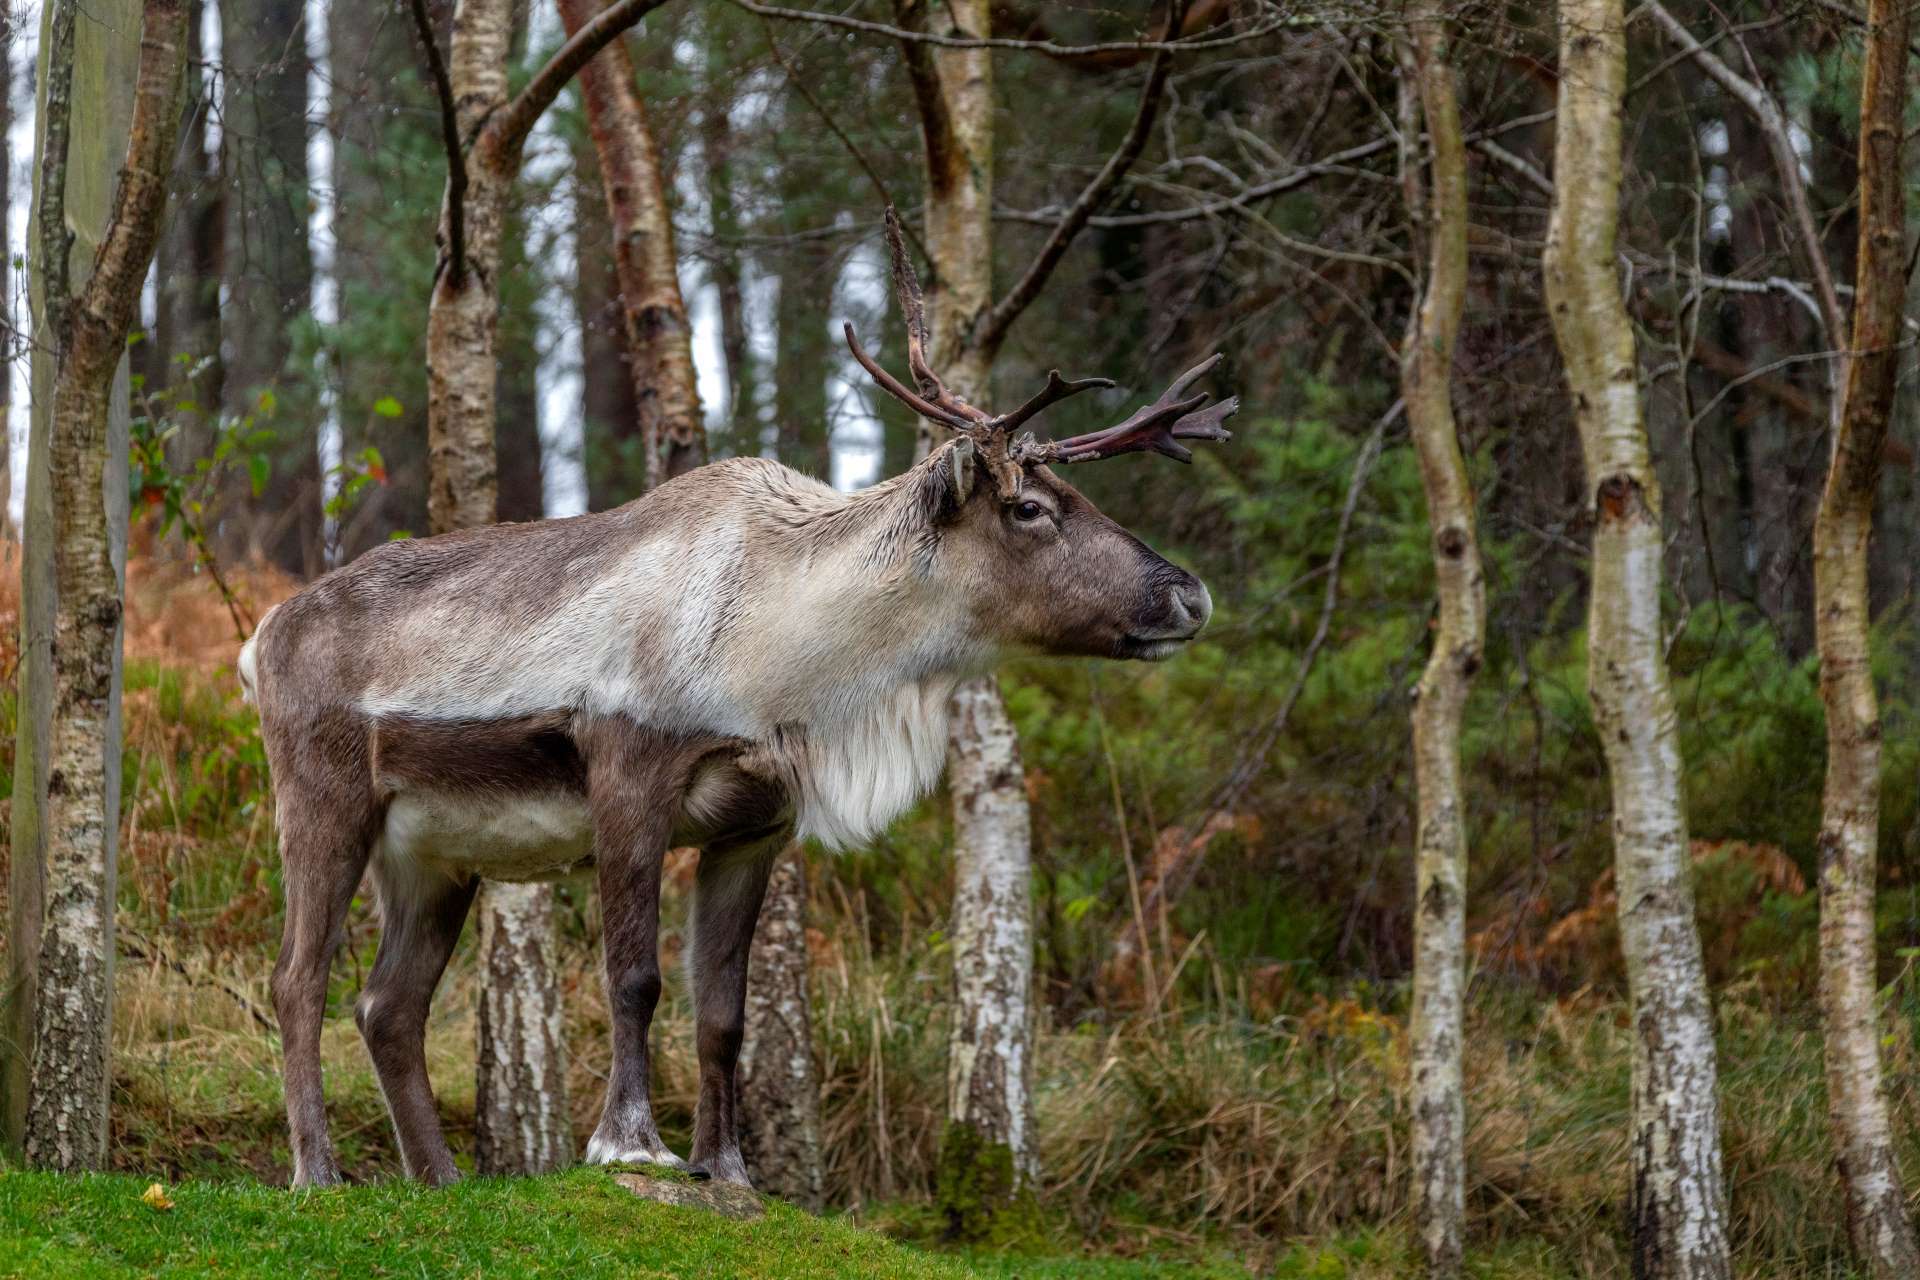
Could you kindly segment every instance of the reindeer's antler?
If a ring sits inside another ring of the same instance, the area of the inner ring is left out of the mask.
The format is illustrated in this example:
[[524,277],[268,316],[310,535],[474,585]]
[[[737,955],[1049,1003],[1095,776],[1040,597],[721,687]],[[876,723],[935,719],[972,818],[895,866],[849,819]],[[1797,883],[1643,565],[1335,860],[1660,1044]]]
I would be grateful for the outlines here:
[[1219,425],[1239,409],[1237,396],[1207,407],[1207,392],[1182,399],[1187,388],[1221,362],[1218,353],[1181,376],[1160,398],[1113,427],[1055,442],[1037,442],[1029,435],[1014,442],[1013,432],[1051,405],[1087,390],[1114,387],[1113,380],[1101,377],[1067,380],[1053,369],[1044,388],[1008,414],[993,416],[964,401],[945,386],[926,359],[927,331],[921,287],[906,248],[896,209],[887,206],[885,224],[893,280],[907,328],[907,361],[918,390],[911,390],[883,368],[860,344],[850,322],[843,327],[850,351],[881,388],[920,415],[972,440],[1008,495],[1018,486],[1017,467],[1032,463],[1071,463],[1091,461],[1121,453],[1151,451],[1188,463],[1192,454],[1177,439],[1229,440],[1232,436]]
[[1209,393],[1202,392],[1182,400],[1186,388],[1217,366],[1223,357],[1217,353],[1181,376],[1155,401],[1116,426],[1060,441],[1027,446],[1022,460],[1061,463],[1088,462],[1126,452],[1151,451],[1184,462],[1191,462],[1192,452],[1176,442],[1181,439],[1225,441],[1232,437],[1220,424],[1239,409],[1237,395],[1205,408]]

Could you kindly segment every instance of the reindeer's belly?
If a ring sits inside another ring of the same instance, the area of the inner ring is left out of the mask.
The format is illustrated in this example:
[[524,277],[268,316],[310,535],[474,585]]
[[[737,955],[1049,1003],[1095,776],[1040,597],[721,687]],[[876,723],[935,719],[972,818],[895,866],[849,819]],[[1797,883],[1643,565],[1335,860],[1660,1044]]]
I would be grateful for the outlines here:
[[500,881],[534,881],[554,878],[588,861],[592,852],[592,828],[585,796],[569,790],[530,792],[463,792],[410,789],[392,796],[380,845],[384,857],[457,876],[476,875]]

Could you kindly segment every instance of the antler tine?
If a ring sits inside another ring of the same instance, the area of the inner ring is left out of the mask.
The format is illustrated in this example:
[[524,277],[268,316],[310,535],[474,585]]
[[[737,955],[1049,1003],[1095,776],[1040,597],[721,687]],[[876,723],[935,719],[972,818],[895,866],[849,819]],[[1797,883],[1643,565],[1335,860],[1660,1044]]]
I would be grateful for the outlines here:
[[1152,451],[1185,463],[1191,461],[1192,452],[1176,442],[1181,439],[1226,440],[1232,437],[1220,424],[1239,409],[1238,397],[1231,397],[1203,409],[1210,397],[1205,391],[1184,399],[1179,398],[1186,389],[1217,365],[1222,358],[1218,353],[1177,378],[1159,398],[1116,426],[1045,445],[1038,453],[1042,460],[1065,463],[1092,461],[1126,452]]
[[857,338],[852,323],[847,321],[844,325],[845,338],[853,355],[883,390],[906,404],[919,415],[959,431],[969,431],[974,425],[969,419],[928,401],[907,388],[889,373],[863,349]]
[[1053,404],[1085,391],[1098,388],[1110,388],[1116,385],[1112,379],[1097,377],[1073,380],[1063,379],[1059,370],[1049,370],[1046,384],[1041,391],[1013,410],[992,420],[994,427],[1009,434],[1039,413]]
[[884,222],[895,289],[906,323],[908,337],[907,350],[909,367],[922,397],[971,423],[984,424],[990,417],[950,392],[929,364],[926,355],[928,329],[925,317],[922,290],[906,246],[897,210],[889,203],[886,208]]

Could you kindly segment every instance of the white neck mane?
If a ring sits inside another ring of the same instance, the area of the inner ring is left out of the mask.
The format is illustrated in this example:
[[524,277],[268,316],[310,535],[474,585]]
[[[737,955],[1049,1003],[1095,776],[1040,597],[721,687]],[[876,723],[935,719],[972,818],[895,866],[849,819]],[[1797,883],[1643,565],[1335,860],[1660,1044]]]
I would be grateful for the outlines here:
[[786,762],[795,795],[798,837],[813,837],[834,850],[865,844],[935,785],[946,761],[950,701],[958,674],[903,684],[889,696],[872,699],[844,719],[810,725],[792,741]]

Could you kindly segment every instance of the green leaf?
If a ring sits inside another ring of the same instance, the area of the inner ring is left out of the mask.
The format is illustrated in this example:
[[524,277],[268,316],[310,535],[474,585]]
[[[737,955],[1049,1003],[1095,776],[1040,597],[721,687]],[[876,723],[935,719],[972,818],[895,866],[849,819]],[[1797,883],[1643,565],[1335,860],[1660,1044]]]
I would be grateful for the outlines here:
[[377,415],[391,419],[401,417],[404,411],[400,401],[391,396],[382,396],[373,403],[373,410]]
[[261,390],[257,403],[258,411],[270,416],[274,413],[277,407],[277,398],[272,389]]
[[257,453],[249,457],[248,466],[253,496],[257,498],[262,494],[269,478],[271,466],[269,458],[265,454]]

